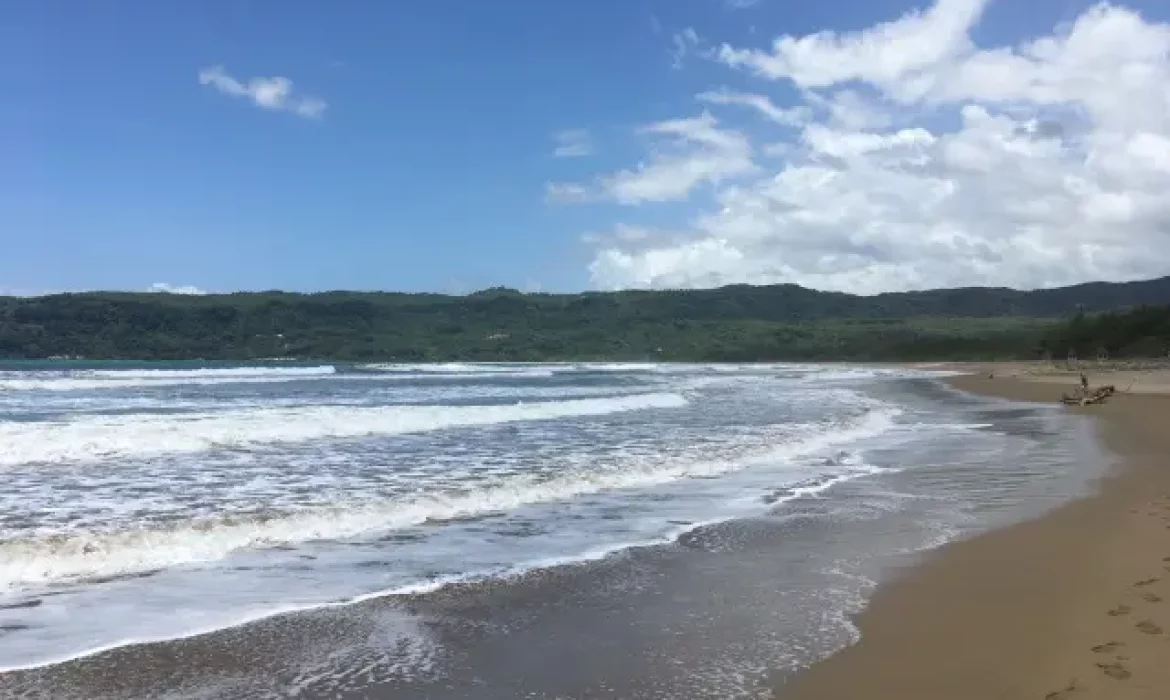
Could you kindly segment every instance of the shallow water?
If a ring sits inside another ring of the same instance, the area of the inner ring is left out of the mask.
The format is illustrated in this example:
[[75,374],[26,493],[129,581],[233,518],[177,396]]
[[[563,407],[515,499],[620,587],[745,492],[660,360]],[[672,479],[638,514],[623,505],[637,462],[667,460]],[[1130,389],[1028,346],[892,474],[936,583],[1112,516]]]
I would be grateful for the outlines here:
[[[854,638],[848,618],[889,568],[950,539],[1023,518],[1082,493],[1100,469],[1087,425],[1055,409],[967,397],[914,372],[804,365],[692,366],[640,365],[456,365],[412,366],[19,368],[0,372],[0,472],[0,667],[35,667],[109,648],[118,649],[77,662],[0,676],[0,689],[93,697],[267,697],[544,697],[756,697],[776,675],[824,656]],[[128,642],[177,638],[219,632],[165,645],[125,647]]]

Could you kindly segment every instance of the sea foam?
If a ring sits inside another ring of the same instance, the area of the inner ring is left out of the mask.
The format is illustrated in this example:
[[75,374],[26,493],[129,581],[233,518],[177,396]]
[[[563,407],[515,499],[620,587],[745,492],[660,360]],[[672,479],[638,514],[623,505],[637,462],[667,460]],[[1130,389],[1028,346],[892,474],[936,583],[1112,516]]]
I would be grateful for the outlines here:
[[37,372],[0,372],[0,391],[79,391],[191,385],[210,385],[236,383],[268,383],[330,378],[336,375],[337,369],[331,365],[308,367],[251,367],[172,369],[98,370],[68,370]]
[[[176,566],[216,561],[240,550],[268,548],[322,540],[342,540],[376,532],[512,510],[529,505],[567,500],[586,495],[625,489],[644,489],[684,479],[710,477],[763,464],[775,464],[824,451],[832,446],[881,434],[892,428],[897,409],[875,409],[849,424],[808,425],[789,442],[759,453],[735,459],[688,462],[642,458],[603,470],[570,470],[552,477],[528,474],[514,475],[474,489],[395,498],[380,501],[339,503],[298,512],[245,517],[231,515],[157,528],[146,527],[112,532],[59,534],[0,543],[0,590],[18,590],[30,586],[88,578],[118,576]],[[866,465],[843,463],[830,480],[793,491],[792,496],[813,495],[842,480],[873,472]],[[654,399],[660,405],[671,403],[665,394]]]
[[687,399],[678,393],[650,393],[608,398],[594,398],[499,405],[446,406],[442,405],[395,406],[313,406],[220,411],[213,413],[107,415],[84,415],[65,421],[0,422],[0,468],[31,463],[71,463],[221,449],[251,448],[272,443],[295,443],[331,438],[352,438],[422,432],[461,427],[603,415],[627,411],[676,408],[686,405]]

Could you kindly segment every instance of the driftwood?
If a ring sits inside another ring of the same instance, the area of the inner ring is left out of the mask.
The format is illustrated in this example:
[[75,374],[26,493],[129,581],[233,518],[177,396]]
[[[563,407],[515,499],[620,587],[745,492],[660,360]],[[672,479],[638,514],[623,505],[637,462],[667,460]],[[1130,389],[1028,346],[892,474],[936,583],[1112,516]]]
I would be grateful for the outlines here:
[[1087,386],[1083,386],[1078,395],[1071,396],[1067,394],[1062,394],[1061,403],[1068,405],[1074,405],[1083,406],[1102,403],[1115,393],[1115,387],[1112,385],[1106,385],[1090,390]]

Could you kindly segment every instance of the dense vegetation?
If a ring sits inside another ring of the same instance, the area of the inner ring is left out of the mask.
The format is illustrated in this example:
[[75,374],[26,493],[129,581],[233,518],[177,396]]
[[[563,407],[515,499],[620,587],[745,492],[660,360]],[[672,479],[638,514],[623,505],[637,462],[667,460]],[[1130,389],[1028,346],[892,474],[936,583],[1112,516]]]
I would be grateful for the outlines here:
[[1170,306],[1145,306],[1125,311],[1090,315],[1079,313],[1069,320],[1053,327],[1041,340],[1041,349],[1049,351],[1054,357],[1061,357],[1070,352],[1081,358],[1091,358],[1102,354],[1112,357],[1158,357],[1170,355]]
[[0,358],[37,358],[56,356],[143,359],[252,359],[276,357],[414,361],[479,360],[642,359],[682,360],[969,359],[1037,357],[1047,349],[1062,355],[1068,345],[1085,354],[1102,345],[1115,354],[1160,352],[1165,336],[1131,336],[1157,327],[1153,321],[1090,314],[1149,304],[1170,304],[1170,278],[1123,284],[1100,283],[1026,292],[1004,289],[974,288],[862,296],[816,291],[796,286],[731,286],[713,290],[600,292],[567,295],[525,294],[504,288],[463,295],[332,292],[307,295],[274,292],[200,296],[112,293],[65,294],[35,298],[0,298]]

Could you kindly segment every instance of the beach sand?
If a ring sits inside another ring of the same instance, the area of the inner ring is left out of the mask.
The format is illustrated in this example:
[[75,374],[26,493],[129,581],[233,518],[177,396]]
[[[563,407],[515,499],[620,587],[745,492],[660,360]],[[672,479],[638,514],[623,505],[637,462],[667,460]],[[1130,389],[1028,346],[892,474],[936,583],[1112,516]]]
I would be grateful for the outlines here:
[[[991,700],[1038,699],[1053,700],[1170,698],[1170,370],[1087,370],[1092,385],[1113,383],[1123,392],[1102,405],[1073,409],[1098,416],[1102,438],[1117,460],[1096,495],[1070,503],[1038,519],[943,548],[880,590],[857,621],[863,636],[858,644],[791,678],[774,692],[785,700]],[[962,367],[973,374],[951,380],[957,389],[1019,400],[1053,402],[1077,385],[1079,372],[1005,364]]]

